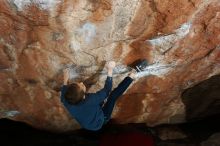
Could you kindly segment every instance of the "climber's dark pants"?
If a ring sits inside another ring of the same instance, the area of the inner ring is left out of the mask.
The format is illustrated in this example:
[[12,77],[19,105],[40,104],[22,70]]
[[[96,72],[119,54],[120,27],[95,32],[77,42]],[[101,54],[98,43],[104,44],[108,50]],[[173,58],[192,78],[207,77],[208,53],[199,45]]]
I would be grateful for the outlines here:
[[119,84],[110,94],[107,101],[104,106],[103,109],[104,114],[105,118],[105,124],[111,119],[111,115],[115,104],[118,98],[124,93],[131,83],[132,83],[133,79],[127,76],[123,81],[119,83]]

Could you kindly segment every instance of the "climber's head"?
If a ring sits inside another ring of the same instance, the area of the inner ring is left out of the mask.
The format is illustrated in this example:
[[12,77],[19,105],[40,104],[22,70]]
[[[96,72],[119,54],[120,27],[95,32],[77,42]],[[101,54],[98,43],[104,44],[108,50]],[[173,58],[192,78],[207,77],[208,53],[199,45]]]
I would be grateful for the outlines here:
[[67,101],[69,104],[73,104],[73,105],[77,104],[84,99],[85,99],[85,95],[86,89],[85,84],[84,86],[83,82],[78,82],[80,83],[73,83],[68,85],[67,90],[64,96],[64,97]]

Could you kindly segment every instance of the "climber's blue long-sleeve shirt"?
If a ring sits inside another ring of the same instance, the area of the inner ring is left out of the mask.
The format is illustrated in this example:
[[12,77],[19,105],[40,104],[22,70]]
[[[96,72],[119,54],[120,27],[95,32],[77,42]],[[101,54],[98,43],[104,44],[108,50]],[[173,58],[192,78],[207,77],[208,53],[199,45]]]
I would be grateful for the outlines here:
[[61,91],[61,101],[69,112],[80,124],[83,128],[90,130],[99,130],[102,126],[104,122],[104,115],[102,109],[101,104],[109,95],[112,88],[112,77],[107,76],[107,78],[105,82],[104,88],[95,93],[86,93],[86,97],[85,100],[82,101],[76,105],[72,105],[67,102],[64,97],[65,93],[67,90],[67,86],[65,85],[62,86]]

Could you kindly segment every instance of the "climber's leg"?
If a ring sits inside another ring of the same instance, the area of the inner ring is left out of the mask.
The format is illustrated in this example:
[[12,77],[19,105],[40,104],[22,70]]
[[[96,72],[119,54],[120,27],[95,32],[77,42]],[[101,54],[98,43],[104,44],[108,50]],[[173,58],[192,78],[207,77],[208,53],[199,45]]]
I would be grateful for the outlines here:
[[123,94],[132,82],[134,80],[130,77],[129,76],[125,77],[123,81],[111,92],[108,98],[108,100],[104,106],[103,109],[104,114],[105,118],[105,123],[110,120],[113,109],[116,102],[118,98],[119,97]]

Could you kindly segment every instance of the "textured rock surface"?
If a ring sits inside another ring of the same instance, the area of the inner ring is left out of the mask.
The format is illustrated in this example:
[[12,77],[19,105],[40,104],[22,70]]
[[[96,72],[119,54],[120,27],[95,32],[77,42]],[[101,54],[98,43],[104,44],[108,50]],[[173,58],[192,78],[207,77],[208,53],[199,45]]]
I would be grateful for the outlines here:
[[220,134],[220,133],[215,133],[217,134],[213,134],[212,137],[211,135],[209,139],[203,142],[202,142],[201,146],[206,146],[215,145],[213,146],[217,145],[216,146],[220,145],[220,140],[219,142]]
[[127,74],[126,65],[140,58],[147,58],[154,68],[149,69],[152,75],[149,76],[149,70],[140,75],[118,102],[113,114],[115,121],[119,123],[143,122],[150,126],[162,123],[170,123],[183,122],[185,118],[185,107],[180,97],[184,90],[212,76],[220,73],[220,0],[214,0],[120,0],[52,0],[25,0],[0,0],[0,110],[0,118],[8,118],[28,123],[34,127],[51,130],[64,131],[79,128],[78,124],[68,114],[60,102],[59,97],[59,88],[62,83],[62,69],[68,66],[72,66],[71,75],[72,81],[89,79],[90,86],[89,93],[102,88],[106,75],[103,65],[104,60],[115,60],[119,66],[115,69],[114,82],[114,88]]

